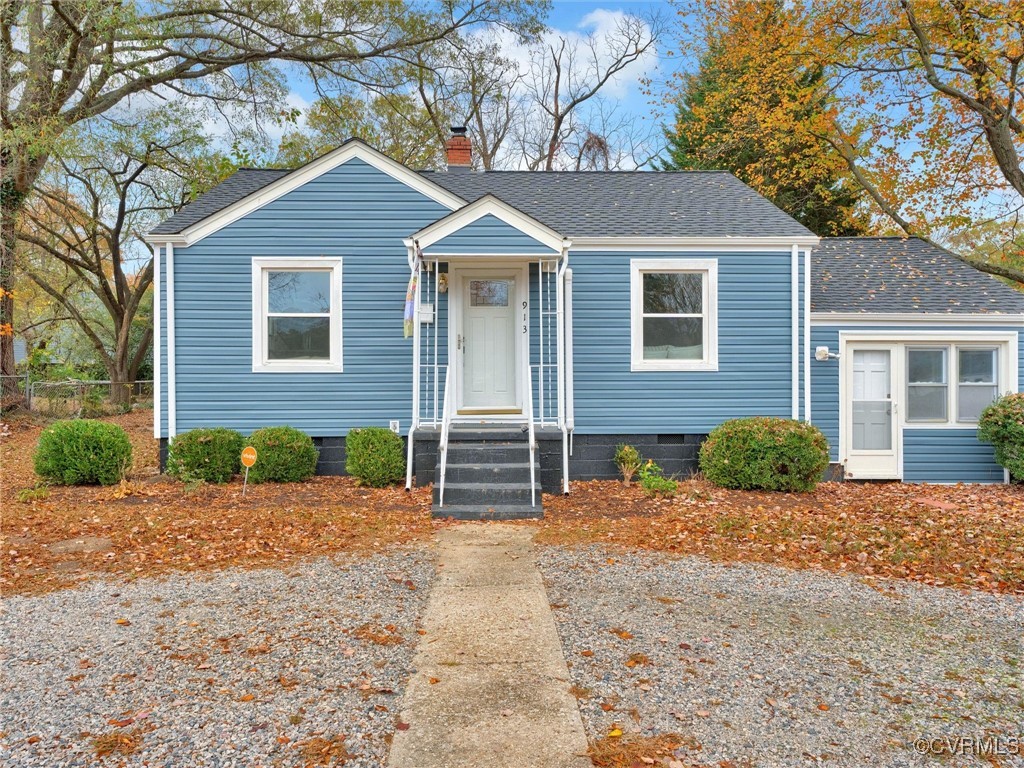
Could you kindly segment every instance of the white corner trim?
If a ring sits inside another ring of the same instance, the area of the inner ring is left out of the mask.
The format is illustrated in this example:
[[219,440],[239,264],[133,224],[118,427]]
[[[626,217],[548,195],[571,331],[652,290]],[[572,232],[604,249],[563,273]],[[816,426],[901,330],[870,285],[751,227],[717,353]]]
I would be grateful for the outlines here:
[[154,276],[153,281],[153,323],[154,329],[152,347],[153,345],[153,370],[154,374],[153,385],[153,422],[154,438],[159,440],[161,436],[161,355],[162,351],[161,344],[161,273],[160,244],[154,244],[153,251]]
[[[718,371],[718,259],[630,259],[630,307],[631,371]],[[643,288],[642,273],[649,272],[697,272],[705,274],[704,287],[704,360],[643,360]]]
[[[342,296],[343,278],[341,257],[298,258],[294,257],[253,257],[251,275],[252,297],[252,373],[339,373],[343,371],[343,317]],[[274,269],[287,270],[320,269],[331,269],[330,359],[321,361],[285,360],[270,362],[266,356],[265,343],[267,332],[265,271]]]
[[167,305],[167,387],[168,409],[167,419],[168,423],[167,437],[170,439],[176,437],[176,374],[175,309],[174,246],[172,242],[166,242],[166,285],[165,290]]
[[876,326],[890,324],[921,325],[1002,325],[1006,326],[1024,325],[1024,315],[1016,314],[997,314],[981,313],[961,314],[939,313],[841,313],[814,312],[810,314],[812,325],[823,326],[837,325],[862,326]]
[[489,194],[476,201],[459,209],[413,234],[412,239],[417,242],[422,250],[426,249],[467,226],[486,216],[491,215],[520,232],[531,238],[560,255],[564,244],[565,238],[550,228],[501,200],[493,195]]
[[777,251],[781,254],[789,254],[794,246],[807,248],[817,246],[821,239],[815,236],[757,237],[656,237],[631,236],[627,237],[574,237],[572,247],[576,251],[610,251],[627,252],[660,251],[675,252],[700,251],[755,252]]
[[791,400],[791,416],[792,420],[798,420],[800,415],[799,385],[800,365],[800,346],[799,342],[800,324],[799,255],[799,247],[793,244],[791,252]]
[[182,233],[169,235],[144,235],[146,242],[171,242],[181,245],[191,245],[324,174],[354,159],[362,160],[373,167],[449,209],[456,209],[465,205],[465,201],[421,175],[358,140],[352,140],[299,168],[221,210],[186,228]]
[[804,362],[804,407],[803,420],[810,425],[812,412],[811,343],[811,327],[810,310],[812,303],[811,281],[812,283],[811,252],[808,248],[804,253],[804,282],[803,319],[804,348],[803,352]]

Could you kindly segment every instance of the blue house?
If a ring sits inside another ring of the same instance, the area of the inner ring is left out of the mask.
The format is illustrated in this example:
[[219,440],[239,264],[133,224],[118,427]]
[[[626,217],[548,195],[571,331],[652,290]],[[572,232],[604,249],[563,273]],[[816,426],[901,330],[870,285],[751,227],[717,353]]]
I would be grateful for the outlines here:
[[243,169],[148,233],[157,264],[155,435],[163,442],[195,427],[219,425],[244,431],[285,423],[310,433],[320,448],[320,473],[344,473],[344,437],[353,427],[389,426],[407,438],[410,483],[433,483],[437,513],[465,517],[501,517],[540,513],[540,490],[568,492],[570,479],[616,477],[612,456],[617,443],[631,443],[670,473],[692,473],[702,438],[724,419],[763,414],[811,420],[826,431],[836,467],[848,478],[998,482],[1005,476],[975,433],[979,410],[1002,392],[1017,391],[1024,296],[923,241],[885,238],[820,239],[733,176],[723,172],[473,172],[464,131],[449,141],[449,168],[443,172],[414,172],[356,139],[294,171]]

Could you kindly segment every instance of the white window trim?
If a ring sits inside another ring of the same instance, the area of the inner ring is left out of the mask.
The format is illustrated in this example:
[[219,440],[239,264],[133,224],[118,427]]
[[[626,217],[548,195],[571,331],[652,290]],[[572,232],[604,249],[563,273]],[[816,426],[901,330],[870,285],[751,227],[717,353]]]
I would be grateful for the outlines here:
[[[951,399],[952,403],[955,407],[955,423],[962,426],[977,427],[980,421],[961,418],[960,411],[960,390],[961,386],[990,387],[995,386],[997,400],[1005,392],[1002,360],[1005,356],[1005,353],[998,344],[971,343],[954,345],[951,354],[955,359],[950,366],[955,392]],[[996,357],[993,374],[995,378],[994,383],[964,383],[960,381],[960,350],[995,351]],[[954,413],[950,412],[950,420],[954,421]]]
[[[929,425],[947,425],[951,423],[950,362],[951,351],[956,349],[955,345],[933,344],[906,344],[903,349],[904,359],[903,363],[907,373],[902,395],[904,401],[903,415],[904,421],[908,426]],[[910,419],[909,394],[912,386],[933,387],[942,386],[945,390],[945,417],[941,419]],[[910,354],[915,351],[937,351],[942,353],[944,382],[920,382],[916,383],[910,381]]]
[[[252,258],[252,371],[260,373],[337,373],[343,371],[342,340],[342,258],[286,258]],[[314,361],[292,360],[271,361],[267,360],[265,344],[268,330],[268,319],[265,309],[267,302],[265,272],[275,270],[300,270],[305,269],[331,269],[330,361]]]
[[[716,259],[630,259],[631,294],[631,371],[718,371],[718,263]],[[700,360],[643,360],[643,274],[649,272],[686,272],[707,274],[704,283],[704,358]]]
[[[898,391],[902,400],[906,395],[906,376],[904,370],[906,363],[906,347],[950,346],[977,347],[998,348],[997,374],[998,378],[997,392],[1000,396],[1019,391],[1018,344],[1018,333],[1002,331],[944,331],[892,329],[871,331],[839,331],[840,358],[847,353],[847,345],[868,342],[884,342],[898,345],[904,349],[897,352],[900,362]],[[956,409],[955,396],[956,385],[951,380],[950,387],[949,420],[945,422],[906,422],[906,410],[901,402],[898,409],[900,435],[905,430],[977,430],[977,422],[959,422],[955,420]],[[845,445],[847,425],[843,376],[840,382],[840,445]],[[951,375],[957,372],[951,368]]]

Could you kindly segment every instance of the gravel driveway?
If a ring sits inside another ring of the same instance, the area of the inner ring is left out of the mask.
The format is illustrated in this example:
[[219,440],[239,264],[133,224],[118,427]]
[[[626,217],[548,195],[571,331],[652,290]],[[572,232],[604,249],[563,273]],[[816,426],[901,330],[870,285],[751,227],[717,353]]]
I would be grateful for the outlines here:
[[[1024,765],[1024,600],[884,581],[877,590],[854,578],[762,566],[720,565],[693,558],[674,559],[593,548],[570,549],[551,547],[539,550],[539,561],[590,739],[603,737],[616,725],[625,731],[680,734],[685,744],[679,756],[708,766],[829,766]],[[996,763],[970,756],[951,759],[916,753],[914,739],[925,738],[921,750],[967,749],[956,737],[990,739],[985,746],[999,749]]]
[[3,649],[3,679],[0,699],[0,764],[7,766],[73,766],[94,764],[98,745],[115,750],[109,764],[163,766],[291,766],[346,754],[357,755],[346,766],[379,766],[387,750],[418,635],[416,629],[434,569],[428,553],[403,551],[345,563],[322,559],[287,570],[225,571],[208,578],[180,575],[163,580],[146,579],[133,584],[98,583],[37,598],[12,597],[0,603],[0,645]]

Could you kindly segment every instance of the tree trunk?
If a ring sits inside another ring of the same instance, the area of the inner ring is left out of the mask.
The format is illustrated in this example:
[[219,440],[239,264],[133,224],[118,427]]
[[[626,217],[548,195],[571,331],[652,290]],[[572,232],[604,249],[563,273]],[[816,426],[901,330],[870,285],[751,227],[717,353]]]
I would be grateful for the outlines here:
[[15,228],[17,213],[22,206],[12,183],[4,178],[2,194],[0,192],[0,220],[0,383],[0,401],[3,405],[2,410],[6,412],[23,404],[24,398],[17,385],[13,340],[14,302],[13,286],[14,280],[14,256],[16,240]]

